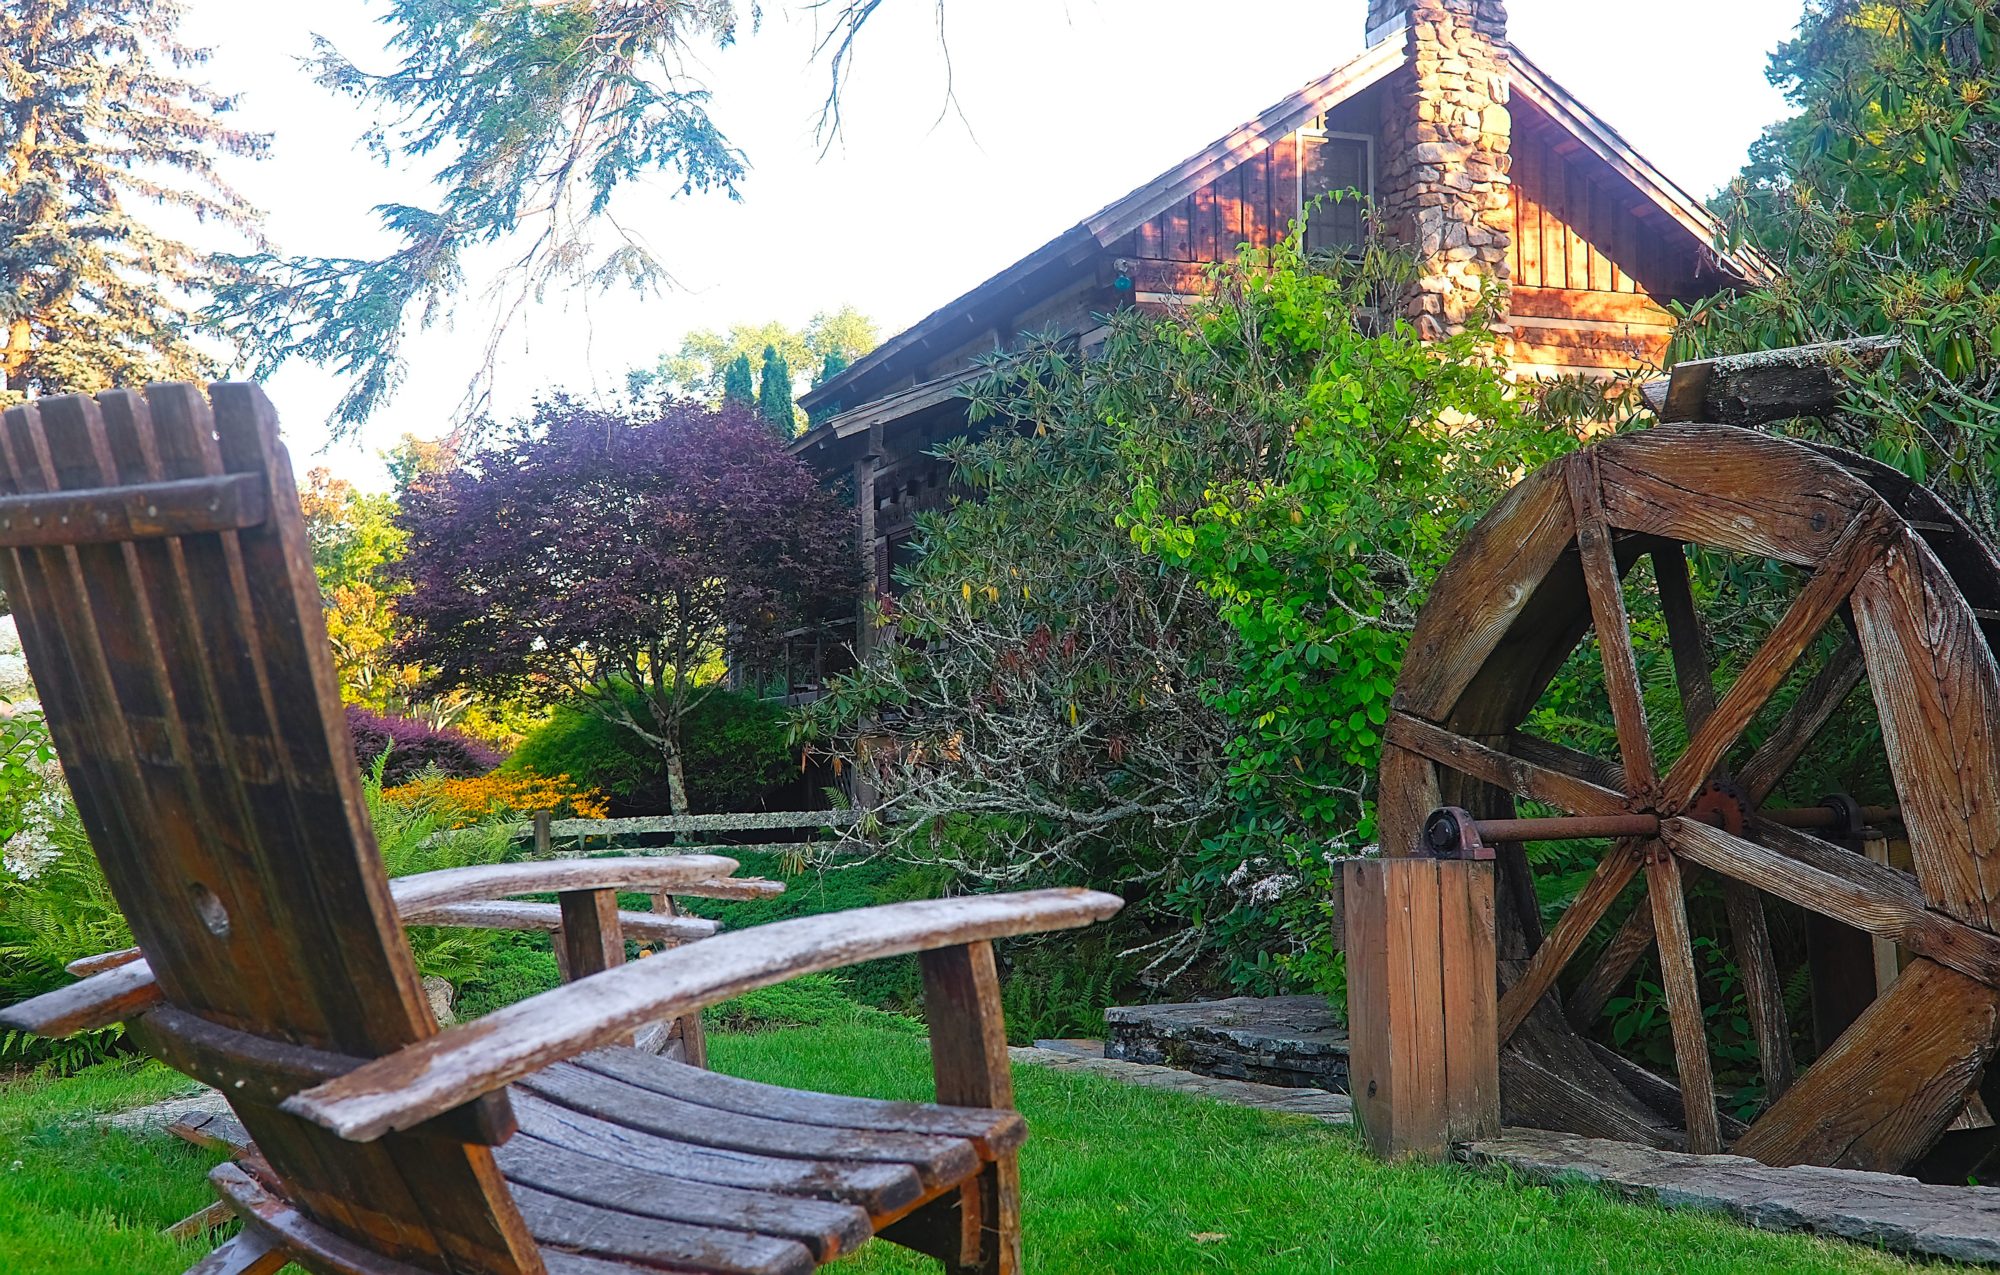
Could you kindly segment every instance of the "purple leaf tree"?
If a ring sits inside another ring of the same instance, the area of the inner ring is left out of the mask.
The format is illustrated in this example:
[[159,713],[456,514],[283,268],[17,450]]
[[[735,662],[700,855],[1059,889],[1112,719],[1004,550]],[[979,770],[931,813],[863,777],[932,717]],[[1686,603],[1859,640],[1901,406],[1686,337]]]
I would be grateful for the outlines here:
[[[789,631],[851,608],[858,578],[852,514],[824,490],[761,421],[746,413],[677,402],[638,420],[557,397],[451,471],[423,479],[406,494],[400,519],[411,537],[403,565],[414,587],[398,606],[406,630],[398,654],[431,670],[435,685],[577,703],[624,726],[661,750],[674,811],[687,811],[679,730],[684,713],[707,692],[695,673],[721,655],[743,669],[763,665]],[[637,688],[640,710],[619,690]]]

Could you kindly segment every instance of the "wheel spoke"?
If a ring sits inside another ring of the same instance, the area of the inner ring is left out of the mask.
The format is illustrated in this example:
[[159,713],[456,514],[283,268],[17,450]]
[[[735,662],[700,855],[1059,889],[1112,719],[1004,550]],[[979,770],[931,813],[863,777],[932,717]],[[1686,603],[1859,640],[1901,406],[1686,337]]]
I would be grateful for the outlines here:
[[1504,1044],[1528,1015],[1638,871],[1639,857],[1634,840],[1616,841],[1538,949],[1525,972],[1500,1000],[1497,1038]]
[[1404,713],[1392,712],[1384,732],[1386,740],[1393,746],[1408,750],[1474,779],[1499,787],[1517,796],[1551,805],[1577,815],[1600,815],[1628,813],[1623,794],[1569,774],[1542,766],[1461,736]]
[[1642,899],[1602,951],[1582,981],[1568,999],[1567,1015],[1572,1027],[1583,1030],[1594,1024],[1606,1004],[1654,941],[1654,925],[1650,905]]
[[1722,1149],[1712,1073],[1685,909],[1679,863],[1674,856],[1656,845],[1646,864],[1648,892],[1658,944],[1662,981],[1671,1021],[1679,1083],[1685,1109],[1688,1151],[1698,1154],[1714,1154]]
[[1691,735],[1713,712],[1716,704],[1711,663],[1709,658],[1704,628],[1694,605],[1684,547],[1678,544],[1653,550],[1652,557],[1687,728]]
[[1808,684],[1774,728],[1770,737],[1751,757],[1738,774],[1738,782],[1752,808],[1762,804],[1861,680],[1865,669],[1859,652],[1851,640],[1843,638],[1842,646]]
[[1619,573],[1613,549],[1611,532],[1603,511],[1594,453],[1584,452],[1571,457],[1568,470],[1569,491],[1577,525],[1577,539],[1585,582],[1605,673],[1607,693],[1614,718],[1628,791],[1635,795],[1652,793],[1658,781]]
[[1624,781],[1622,770],[1617,764],[1567,747],[1517,729],[1509,735],[1508,750],[1511,754],[1523,760],[1613,791],[1622,789]]
[[1740,881],[1724,880],[1723,887],[1725,906],[1741,977],[1752,1030],[1758,1044],[1761,1069],[1769,1096],[1775,1100],[1789,1088],[1795,1076],[1788,1019],[1783,1002],[1783,995],[1761,897],[1757,889]]
[[1815,573],[1702,726],[1692,732],[1687,750],[1673,766],[1662,786],[1664,808],[1677,811],[1687,806],[1758,711],[1783,682],[1804,651],[1855,588],[1863,573],[1879,559],[1889,538],[1902,526],[1883,505],[1861,513],[1847,528],[1821,568]]
[[[1789,1025],[1761,897],[1753,886],[1725,878],[1723,890],[1732,939],[1767,1091],[1774,1100],[1790,1087],[1794,1074]],[[1700,617],[1694,605],[1686,558],[1681,546],[1652,553],[1687,727],[1691,737],[1713,714],[1716,705],[1712,671]]]

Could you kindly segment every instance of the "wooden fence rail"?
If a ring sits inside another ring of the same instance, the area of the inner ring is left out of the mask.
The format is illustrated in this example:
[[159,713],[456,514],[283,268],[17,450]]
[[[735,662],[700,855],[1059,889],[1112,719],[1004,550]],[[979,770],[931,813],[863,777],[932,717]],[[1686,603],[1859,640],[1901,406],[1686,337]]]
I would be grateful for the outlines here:
[[[726,814],[650,816],[615,819],[569,819],[548,821],[546,835],[552,839],[616,838],[642,836],[668,836],[685,834],[796,829],[845,829],[859,822],[860,813],[852,809],[805,811],[749,812]],[[690,843],[658,848],[664,852],[687,853],[706,848],[743,851],[783,852],[805,842],[780,842],[745,845],[694,846]],[[508,835],[515,839],[535,838],[537,820],[503,825]],[[431,842],[486,829],[452,829],[432,835]]]

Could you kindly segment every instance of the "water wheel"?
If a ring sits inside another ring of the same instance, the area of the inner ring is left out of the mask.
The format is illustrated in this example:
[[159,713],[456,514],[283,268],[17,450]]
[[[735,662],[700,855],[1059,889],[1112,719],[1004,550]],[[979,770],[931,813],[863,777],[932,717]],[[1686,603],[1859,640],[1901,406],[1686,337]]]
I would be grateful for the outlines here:
[[[1606,440],[1526,477],[1477,527],[1440,577],[1414,635],[1385,736],[1379,823],[1385,854],[1471,841],[1493,845],[1498,863],[1503,1108],[1507,1121],[1702,1151],[1729,1149],[1767,1161],[1903,1170],[1963,1118],[2000,1036],[2000,675],[1985,634],[2000,570],[1932,496],[1878,466],[1738,427],[1681,423]],[[1772,905],[1901,946],[1901,973],[1801,1070],[1766,917]],[[1719,1111],[1686,897],[1697,877],[1717,882],[1768,1102],[1745,1126]],[[1844,702],[1863,685],[1874,702],[1894,805],[1870,812],[1848,801],[1781,811],[1766,802]],[[1690,546],[1760,565],[1796,585],[1780,616],[1723,687],[1689,580]],[[1671,1021],[1675,1078],[1667,1080],[1588,1036],[1607,998],[1651,950]],[[1617,745],[1598,756],[1533,734],[1525,726],[1565,662],[1595,644]],[[1653,592],[1680,705],[1670,740],[1649,722],[1630,614],[1633,589]],[[1599,837],[1603,853],[1565,911],[1543,931],[1527,845]],[[1908,872],[1857,852],[1852,840],[1867,822],[1894,819],[1909,846]],[[1631,909],[1606,943],[1590,941],[1611,927],[1622,898]],[[1771,701],[1788,684],[1795,695],[1780,715]]]

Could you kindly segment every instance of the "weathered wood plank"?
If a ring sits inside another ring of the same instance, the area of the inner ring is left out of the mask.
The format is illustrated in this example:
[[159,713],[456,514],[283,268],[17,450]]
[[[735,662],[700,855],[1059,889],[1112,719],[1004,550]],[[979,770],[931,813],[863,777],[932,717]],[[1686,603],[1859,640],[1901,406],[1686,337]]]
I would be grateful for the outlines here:
[[1765,801],[1863,677],[1864,667],[1859,651],[1850,640],[1843,640],[1841,647],[1813,677],[1771,731],[1769,738],[1753,753],[1737,775],[1737,782],[1753,809]]
[[[273,1275],[290,1264],[291,1256],[258,1233],[243,1233],[226,1241],[188,1269],[185,1275]],[[227,1201],[216,1201],[224,1210],[230,1209]],[[229,1211],[228,1218],[233,1219],[235,1214]]]
[[1439,576],[1416,623],[1393,702],[1398,709],[1431,722],[1445,722],[1467,686],[1528,605],[1540,583],[1571,546],[1575,530],[1560,463],[1539,469],[1516,485],[1472,531]]
[[636,1262],[645,1267],[714,1275],[810,1275],[816,1264],[806,1246],[794,1240],[638,1216],[555,1195],[518,1184],[513,1189],[514,1198],[536,1239],[547,1245],[587,1256]]
[[[1423,853],[1422,830],[1427,816],[1441,804],[1439,777],[1431,759],[1388,738],[1384,744],[1378,785],[1377,834],[1384,856],[1395,857]],[[1401,714],[1392,714],[1391,729]]]
[[1385,739],[1391,744],[1519,796],[1526,797],[1579,815],[1609,815],[1630,813],[1623,794],[1580,777],[1511,755],[1432,725],[1406,713],[1392,712],[1385,728]]
[[682,1100],[726,1112],[761,1115],[780,1113],[788,1120],[837,1128],[916,1133],[960,1138],[972,1142],[984,1159],[1018,1147],[1027,1137],[1027,1126],[1017,1111],[1006,1109],[885,1101],[789,1090],[665,1061],[633,1051],[613,1048],[584,1054],[575,1059],[573,1065]]
[[1880,560],[1895,539],[1908,535],[1905,526],[1879,502],[1856,517],[1833,547],[1824,565],[1809,580],[1709,716],[1691,736],[1687,750],[1671,769],[1661,787],[1667,809],[1684,810],[1759,710],[1779,688],[1797,662],[1873,564]]
[[[212,1186],[244,1222],[244,1233],[255,1237],[242,1251],[254,1253],[260,1244],[267,1252],[284,1255],[279,1265],[218,1266],[217,1271],[273,1271],[295,1258],[312,1264],[314,1269],[329,1270],[346,1275],[428,1275],[420,1268],[387,1258],[325,1227],[288,1202],[272,1194],[245,1170],[233,1163],[222,1163],[208,1174]],[[530,1263],[540,1266],[531,1254]]]
[[735,860],[711,855],[679,855],[671,856],[500,863],[445,869],[399,878],[389,884],[399,914],[416,914],[445,904],[503,899],[514,895],[596,889],[665,890],[682,894],[728,877],[739,866]]
[[[405,924],[458,928],[550,932],[563,925],[560,905],[517,901],[491,901],[439,905],[414,914],[404,913]],[[619,927],[627,937],[642,942],[656,942],[669,946],[710,938],[721,929],[719,922],[702,918],[622,909],[618,914]]]
[[1641,845],[1630,841],[1618,841],[1608,851],[1533,956],[1526,972],[1506,992],[1498,1006],[1498,1040],[1503,1043],[1509,1040],[1534,1007],[1554,986],[1556,979],[1640,869]]
[[[579,1110],[518,1087],[513,1097],[521,1125],[521,1137],[612,1161],[644,1171],[682,1180],[852,1204],[876,1216],[896,1213],[918,1202],[923,1194],[914,1169],[902,1164],[784,1158],[697,1146],[623,1125],[613,1118]],[[560,1091],[585,1105],[619,1093],[615,1088],[582,1085],[574,1075],[559,1080]]]
[[1752,1031],[1758,1043],[1760,1066],[1769,1096],[1780,1097],[1793,1083],[1796,1068],[1791,1049],[1790,1028],[1784,1005],[1783,991],[1762,901],[1754,886],[1727,878],[1723,883],[1725,908],[1742,980]]
[[1495,866],[1467,860],[1438,863],[1443,1036],[1446,1138],[1454,1144],[1500,1135],[1495,884]]
[[1114,896],[1075,888],[894,904],[782,921],[718,936],[542,994],[440,1035],[287,1100],[285,1109],[352,1139],[365,1141],[533,1073],[552,1061],[573,1056],[658,1018],[674,1017],[788,978],[886,956],[1026,933],[1083,926],[1114,914],[1123,904]]
[[[931,950],[920,955],[937,1099],[942,1104],[1004,1110],[1015,1104],[998,975],[990,942]],[[947,1237],[955,1230],[957,1242],[942,1254],[949,1267],[961,1267],[999,1275],[1017,1275],[1022,1267],[1020,1235],[1020,1184],[1017,1157],[1010,1149],[993,1158],[952,1198],[927,1207],[942,1215]]]
[[1622,589],[1622,578],[1613,553],[1611,530],[1604,513],[1604,498],[1594,450],[1573,455],[1566,463],[1568,490],[1577,528],[1577,540],[1606,682],[1606,689],[1615,724],[1628,795],[1649,795],[1659,783]]
[[1919,882],[1932,905],[1988,930],[2000,920],[2000,743],[2000,671],[1970,611],[1937,560],[1906,526],[1901,539],[1861,580],[1852,597],[1853,614],[1897,788]]
[[859,1206],[771,1192],[747,1190],[661,1174],[602,1155],[583,1153],[524,1136],[495,1153],[510,1183],[628,1215],[776,1237],[803,1244],[819,1264],[831,1261],[862,1246],[873,1234],[869,1213]]
[[1679,855],[1776,896],[1869,933],[1891,939],[1942,964],[1984,981],[2000,983],[2000,937],[1924,908],[1921,900],[1855,880],[1862,873],[1839,875],[1693,820],[1675,818],[1662,821],[1661,836]]
[[47,993],[0,1009],[0,1026],[42,1037],[63,1037],[114,1025],[165,1002],[149,964],[141,960],[126,963]]
[[1648,894],[1652,909],[1664,990],[1671,1018],[1679,1085],[1685,1109],[1688,1151],[1698,1154],[1718,1153],[1722,1150],[1712,1073],[1678,863],[1674,856],[1655,848],[1646,865]]
[[1739,426],[1752,426],[1795,417],[1824,415],[1838,406],[1850,383],[1846,369],[1865,371],[1879,367],[1891,351],[1900,348],[1900,339],[1892,336],[1811,345],[1685,362],[1676,365],[1656,409],[1663,422],[1700,421]]
[[[1760,1064],[1768,1092],[1775,1097],[1789,1087],[1795,1071],[1781,985],[1761,899],[1754,887],[1725,877],[1722,889],[1749,1018],[1759,1047]],[[1706,634],[1694,602],[1687,560],[1680,546],[1654,551],[1655,572],[1687,728],[1692,737],[1705,728],[1717,707]],[[1719,775],[1720,769],[1709,772],[1710,780]]]
[[1921,957],[1910,964],[1886,994],[1874,1002],[1796,1084],[1755,1122],[1733,1151],[1776,1165],[1809,1164],[1899,1173],[1952,1123],[2000,1039],[2000,990]]
[[267,516],[267,500],[261,475],[242,473],[210,477],[81,490],[54,491],[0,498],[0,547],[54,546],[109,543],[240,530],[263,524]]
[[1670,425],[1611,438],[1594,446],[1607,516],[1613,526],[1810,567],[1824,560],[1855,514],[1879,500],[1864,483],[1792,442],[1726,426]]
[[657,1134],[687,1145],[787,1159],[837,1160],[910,1165],[926,1188],[937,1189],[965,1181],[977,1172],[981,1159],[968,1140],[934,1134],[843,1128],[789,1121],[779,1111],[754,1114],[726,1111],[677,1098],[627,1081],[603,1070],[582,1068],[573,1063],[559,1063],[520,1082],[521,1089],[546,1099],[610,1118],[626,1128]]

